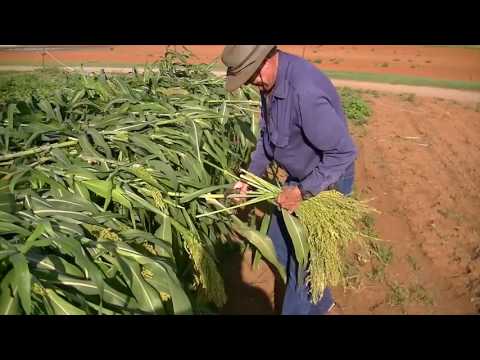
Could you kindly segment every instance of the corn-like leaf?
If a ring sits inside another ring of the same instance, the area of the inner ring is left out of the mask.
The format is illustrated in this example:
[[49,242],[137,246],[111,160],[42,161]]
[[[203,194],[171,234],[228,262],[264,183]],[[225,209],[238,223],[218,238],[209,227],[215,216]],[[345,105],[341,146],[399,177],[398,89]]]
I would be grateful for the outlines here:
[[84,278],[84,273],[75,265],[70,263],[63,258],[52,254],[46,255],[31,252],[26,255],[31,264],[37,268],[41,270],[45,270],[69,275],[74,276],[78,278]]
[[171,221],[169,217],[158,217],[163,220],[162,221],[161,225],[157,230],[155,233],[155,236],[165,241],[170,244],[172,244],[172,236]]
[[149,160],[151,161],[147,161],[148,165],[157,170],[163,173],[168,180],[168,184],[172,189],[176,190],[178,187],[177,173],[172,169],[171,165],[167,162],[155,160]]
[[69,237],[64,236],[55,239],[55,244],[59,247],[61,251],[65,252],[75,258],[75,262],[81,267],[84,272],[86,277],[91,279],[96,284],[100,291],[100,294],[102,294],[105,283],[104,282],[104,277],[103,275],[96,265],[92,262],[79,242]]
[[90,201],[90,194],[87,187],[80,182],[78,181],[74,181],[73,188],[74,186],[75,193],[79,195],[82,198],[87,201]]
[[96,146],[101,148],[105,154],[108,159],[112,159],[112,154],[111,150],[109,146],[102,135],[95,129],[93,128],[88,128],[87,132],[92,138]]
[[104,159],[104,158],[100,153],[96,151],[89,141],[86,135],[84,134],[80,136],[79,137],[79,145],[81,146],[82,150],[82,154],[96,159]]
[[14,213],[16,209],[15,197],[13,194],[9,193],[0,193],[0,211],[7,213]]
[[56,117],[53,111],[53,109],[49,101],[43,100],[41,100],[38,105],[40,109],[41,109],[45,112],[47,116],[47,120],[51,119],[55,119]]
[[147,266],[145,267],[152,272],[153,276],[145,280],[154,287],[159,292],[165,292],[171,296],[175,314],[181,314],[186,315],[192,313],[192,306],[190,301],[174,272],[169,268],[162,269],[157,266]]
[[86,315],[85,311],[82,310],[70,303],[66,300],[57,294],[54,290],[50,289],[45,289],[49,302],[53,308],[56,315]]
[[112,190],[112,197],[113,201],[117,202],[129,209],[132,209],[132,206],[130,202],[126,196],[125,195],[122,189],[117,185],[115,189]]
[[61,166],[67,167],[67,168],[71,166],[71,163],[67,156],[67,153],[62,149],[58,149],[58,148],[50,151],[50,155],[54,157],[56,161],[63,165]]
[[14,269],[11,269],[1,281],[0,286],[0,315],[13,315],[20,314],[20,311],[18,295],[18,286],[13,279],[14,277]]
[[0,211],[0,221],[4,222],[15,223],[20,223],[21,221],[18,217],[13,215],[10,213],[2,211]]
[[111,197],[112,189],[112,181],[100,180],[96,179],[98,180],[88,180],[82,181],[82,184],[86,186],[89,190],[102,197],[106,199],[110,197]]
[[159,295],[154,288],[145,281],[142,276],[140,266],[135,261],[119,257],[117,258],[121,271],[125,278],[133,294],[138,302],[140,310],[153,314],[158,313],[164,313],[164,307]]
[[[50,281],[55,284],[60,284],[74,288],[83,294],[88,295],[100,295],[100,292],[96,284],[91,281],[87,280],[83,280],[68,276],[64,275],[58,275],[56,280]],[[126,295],[105,284],[104,288],[103,297],[103,301],[110,304],[123,307],[129,303],[130,298]]]
[[66,170],[66,175],[69,175],[75,178],[73,179],[80,182],[82,181],[87,180],[94,180],[98,179],[94,172],[91,171],[85,168],[77,167],[78,166],[73,166]]
[[70,211],[65,210],[45,209],[37,209],[39,210],[34,210],[34,214],[43,217],[56,217],[63,220],[68,221],[72,221],[75,223],[81,222],[90,223],[95,223],[95,220],[90,216],[80,212]]
[[30,235],[25,242],[21,247],[20,250],[23,254],[27,253],[30,248],[32,247],[34,242],[42,235],[45,230],[45,225],[41,223],[40,223]]
[[282,209],[282,215],[292,242],[294,246],[295,255],[300,267],[299,271],[305,269],[308,258],[309,251],[309,247],[306,234],[306,231],[303,226],[296,217],[290,214],[284,209]]
[[268,260],[271,264],[275,266],[278,271],[284,282],[286,282],[286,273],[285,268],[278,260],[272,241],[269,237],[258,232],[258,231],[238,222],[234,223],[234,229],[242,236],[248,240],[253,245],[258,249],[264,258]]
[[208,187],[192,192],[187,195],[182,196],[179,201],[179,203],[183,203],[191,201],[197,198],[202,195],[207,194],[220,189],[227,189],[232,187],[232,185],[231,184],[228,184],[224,185],[217,185]]
[[11,223],[4,222],[0,222],[0,234],[16,233],[25,236],[29,236],[30,232],[22,227]]
[[15,284],[18,288],[18,291],[22,306],[26,314],[31,314],[31,275],[28,267],[28,263],[24,255],[20,254],[15,254],[10,257],[10,260],[13,265],[13,280]]

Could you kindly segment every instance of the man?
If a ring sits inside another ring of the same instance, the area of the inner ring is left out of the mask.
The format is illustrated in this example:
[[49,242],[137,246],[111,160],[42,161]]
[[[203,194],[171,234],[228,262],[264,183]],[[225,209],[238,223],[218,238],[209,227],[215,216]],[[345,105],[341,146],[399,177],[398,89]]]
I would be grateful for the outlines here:
[[[348,127],[339,96],[330,80],[314,66],[302,58],[280,51],[273,45],[229,45],[224,48],[222,60],[227,68],[226,89],[231,92],[246,84],[253,84],[259,88],[261,96],[261,131],[256,148],[252,155],[249,171],[259,176],[263,175],[271,161],[276,161],[289,175],[277,200],[278,205],[290,212],[294,212],[300,202],[325,190],[334,188],[346,195],[352,192],[354,176],[354,162],[356,158],[356,149],[348,131]],[[326,314],[335,306],[330,289],[326,288],[322,300],[315,304],[311,304],[308,287],[304,284],[297,285],[297,267],[293,247],[280,212],[276,211],[273,215],[268,234],[273,241],[278,258],[287,270],[288,277],[286,290],[282,308],[282,314],[292,314],[315,315]],[[247,184],[238,181],[233,187],[240,193],[239,197],[247,192]]]

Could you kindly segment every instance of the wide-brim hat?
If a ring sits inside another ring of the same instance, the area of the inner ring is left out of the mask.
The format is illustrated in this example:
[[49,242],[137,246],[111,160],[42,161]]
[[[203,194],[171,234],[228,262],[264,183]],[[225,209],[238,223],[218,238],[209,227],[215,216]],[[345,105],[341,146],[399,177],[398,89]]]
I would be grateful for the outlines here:
[[272,49],[276,47],[275,45],[226,45],[222,54],[222,61],[227,68],[226,84],[225,85],[227,91],[231,92],[237,89],[243,85],[253,76]]

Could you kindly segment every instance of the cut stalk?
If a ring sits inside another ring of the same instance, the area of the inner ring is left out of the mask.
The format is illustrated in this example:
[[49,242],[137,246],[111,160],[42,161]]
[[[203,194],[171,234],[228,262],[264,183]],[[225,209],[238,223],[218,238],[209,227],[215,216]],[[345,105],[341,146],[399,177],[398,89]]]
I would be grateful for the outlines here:
[[35,148],[27,150],[1,156],[0,157],[0,161],[4,161],[19,158],[33,155],[39,153],[51,150],[51,149],[58,148],[66,147],[74,145],[78,143],[78,140],[72,140],[70,141],[65,141],[67,142],[53,144],[45,145]]

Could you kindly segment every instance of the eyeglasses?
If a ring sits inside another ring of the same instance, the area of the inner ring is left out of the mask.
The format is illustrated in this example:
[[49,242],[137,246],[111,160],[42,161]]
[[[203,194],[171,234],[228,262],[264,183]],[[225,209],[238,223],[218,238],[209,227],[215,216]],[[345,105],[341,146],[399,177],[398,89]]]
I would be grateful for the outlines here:
[[265,58],[253,75],[247,80],[246,84],[252,84],[257,77],[260,73],[263,67],[268,59],[269,58]]

